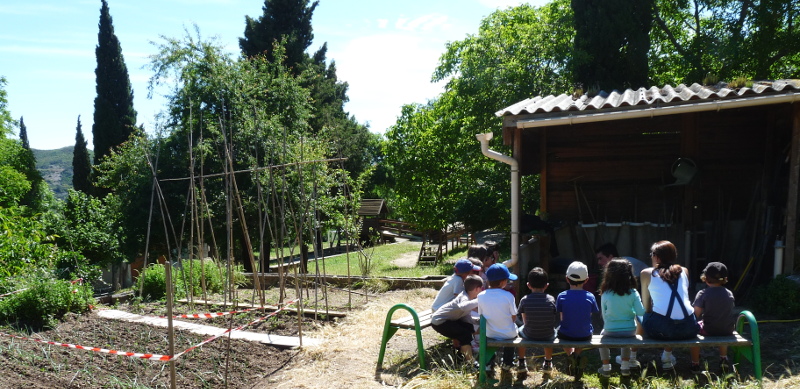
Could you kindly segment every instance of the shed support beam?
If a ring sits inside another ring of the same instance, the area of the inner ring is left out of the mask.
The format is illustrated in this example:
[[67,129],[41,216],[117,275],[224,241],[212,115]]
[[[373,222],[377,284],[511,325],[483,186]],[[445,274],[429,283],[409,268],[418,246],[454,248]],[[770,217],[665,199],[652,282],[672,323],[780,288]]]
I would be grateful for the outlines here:
[[787,199],[786,231],[785,236],[786,248],[784,253],[783,274],[791,274],[794,269],[794,261],[796,249],[797,214],[798,196],[798,185],[800,178],[800,104],[792,104],[792,112],[793,120],[791,144],[791,152],[789,184]]

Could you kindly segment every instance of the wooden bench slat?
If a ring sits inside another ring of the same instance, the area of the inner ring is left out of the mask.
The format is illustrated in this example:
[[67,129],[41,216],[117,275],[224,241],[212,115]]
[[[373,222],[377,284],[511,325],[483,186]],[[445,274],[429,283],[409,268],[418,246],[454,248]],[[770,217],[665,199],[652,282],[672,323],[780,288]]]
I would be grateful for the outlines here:
[[[415,328],[414,320],[412,316],[406,316],[399,319],[392,320],[391,323],[394,326],[405,329],[411,329]],[[418,312],[417,314],[419,319],[420,328],[424,328],[431,325],[431,319],[434,312],[430,309]]]

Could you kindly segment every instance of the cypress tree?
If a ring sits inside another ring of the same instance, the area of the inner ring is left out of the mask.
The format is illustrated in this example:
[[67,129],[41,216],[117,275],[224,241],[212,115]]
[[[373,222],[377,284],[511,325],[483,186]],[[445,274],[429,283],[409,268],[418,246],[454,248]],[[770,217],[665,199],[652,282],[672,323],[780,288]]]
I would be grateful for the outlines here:
[[319,2],[315,1],[309,6],[309,0],[266,0],[262,9],[264,14],[256,20],[246,16],[246,24],[243,38],[239,38],[239,45],[245,56],[250,57],[265,53],[269,60],[273,62],[273,43],[285,39],[286,65],[294,69],[296,75],[299,71],[296,66],[301,64],[307,56],[305,52],[313,40],[311,21],[313,12]]
[[27,206],[34,211],[39,211],[42,203],[40,195],[44,186],[44,180],[40,173],[36,167],[36,160],[35,156],[30,148],[26,127],[23,116],[19,122],[19,138],[24,150],[21,156],[22,160],[22,171],[31,184],[31,188],[27,194],[21,199],[20,204]]
[[96,77],[96,91],[97,95],[94,101],[94,120],[92,128],[94,151],[94,163],[98,164],[115,147],[125,142],[135,130],[136,114],[133,105],[133,92],[119,41],[114,32],[113,23],[106,0],[101,0],[102,4],[99,24],[98,43],[96,50],[97,67],[95,71]]
[[20,127],[19,138],[22,144],[23,148],[27,149],[25,150],[30,150],[30,146],[27,134],[27,130],[25,125],[24,122],[24,118],[22,117],[20,118],[19,127]]
[[90,177],[91,173],[91,164],[87,147],[87,143],[82,132],[82,128],[79,114],[77,121],[75,143],[73,154],[72,166],[73,168],[73,176],[72,183],[75,190],[90,194],[93,188]]

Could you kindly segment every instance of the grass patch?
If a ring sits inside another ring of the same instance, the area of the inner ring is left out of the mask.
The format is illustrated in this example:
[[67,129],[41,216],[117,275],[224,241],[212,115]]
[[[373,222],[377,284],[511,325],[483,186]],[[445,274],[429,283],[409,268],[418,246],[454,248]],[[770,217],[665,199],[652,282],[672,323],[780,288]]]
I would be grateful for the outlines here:
[[420,247],[420,242],[402,242],[394,244],[380,245],[364,249],[364,253],[354,252],[324,258],[324,270],[322,260],[317,264],[309,262],[309,270],[312,274],[316,272],[315,266],[319,265],[319,272],[331,275],[341,275],[362,276],[362,269],[364,261],[369,261],[369,276],[394,277],[421,277],[429,275],[450,275],[453,271],[452,261],[466,256],[466,247],[450,250],[436,266],[426,265],[418,265],[409,268],[396,266],[392,261],[406,255],[412,256],[416,260]]

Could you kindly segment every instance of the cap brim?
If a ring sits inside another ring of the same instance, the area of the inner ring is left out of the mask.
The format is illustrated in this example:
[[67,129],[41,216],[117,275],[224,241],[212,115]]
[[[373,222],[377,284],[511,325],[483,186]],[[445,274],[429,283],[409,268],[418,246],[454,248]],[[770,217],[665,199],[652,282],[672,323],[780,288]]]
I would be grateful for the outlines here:
[[518,279],[517,275],[513,274],[514,273],[509,273],[509,275],[508,279],[512,281],[516,280]]
[[476,271],[481,271],[482,269],[481,267],[477,266],[473,266],[473,269],[471,270]]

